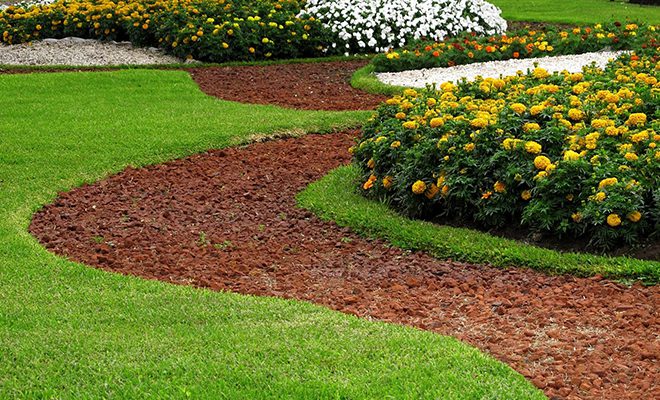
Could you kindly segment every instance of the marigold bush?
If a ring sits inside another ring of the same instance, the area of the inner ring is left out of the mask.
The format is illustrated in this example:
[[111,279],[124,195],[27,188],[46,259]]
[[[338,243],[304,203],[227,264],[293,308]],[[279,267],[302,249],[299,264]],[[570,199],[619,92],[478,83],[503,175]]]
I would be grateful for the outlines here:
[[0,42],[8,44],[19,43],[45,38],[60,38],[70,36],[108,40],[127,40],[136,45],[161,47],[179,57],[192,57],[200,60],[214,62],[271,58],[288,58],[320,56],[329,52],[326,44],[332,42],[331,34],[314,18],[299,18],[301,3],[295,0],[135,0],[116,2],[109,0],[59,0],[53,3],[28,7],[8,7],[0,12]]
[[360,189],[368,196],[383,199],[399,210],[412,216],[429,218],[438,216],[475,222],[484,227],[524,226],[536,231],[560,236],[585,237],[596,248],[607,248],[623,243],[634,244],[659,233],[660,217],[660,52],[641,57],[626,55],[611,63],[603,70],[590,66],[581,73],[549,73],[539,68],[527,74],[497,79],[478,79],[474,82],[444,83],[440,87],[417,91],[410,89],[386,102],[364,128],[360,142],[350,149],[365,178]]
[[473,33],[466,33],[441,41],[417,41],[401,49],[393,50],[375,57],[372,62],[377,72],[387,72],[436,67],[447,67],[472,63],[499,60],[530,58],[558,55],[577,54],[607,49],[622,50],[636,50],[639,54],[653,50],[660,45],[659,27],[641,24],[613,22],[564,30],[560,30],[554,27],[549,27],[545,30],[536,30],[524,29],[502,35],[486,36],[478,36]]

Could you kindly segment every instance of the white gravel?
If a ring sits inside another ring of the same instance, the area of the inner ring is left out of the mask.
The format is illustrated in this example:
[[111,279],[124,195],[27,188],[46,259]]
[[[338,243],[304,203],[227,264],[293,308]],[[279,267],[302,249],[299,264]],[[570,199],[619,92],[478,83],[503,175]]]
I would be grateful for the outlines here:
[[81,66],[129,65],[148,64],[170,64],[183,62],[182,60],[164,53],[160,49],[152,48],[134,48],[130,42],[102,42],[90,39],[74,38],[65,38],[63,39],[46,39],[37,42],[14,45],[0,45],[0,65],[58,65]]
[[580,72],[584,66],[594,63],[601,68],[605,66],[609,60],[616,58],[626,52],[622,51],[603,51],[574,55],[556,56],[526,59],[516,59],[478,63],[442,68],[435,68],[376,74],[377,78],[386,84],[400,86],[423,88],[428,84],[438,84],[449,81],[457,82],[466,77],[467,81],[474,80],[477,76],[495,78],[514,75],[519,71],[525,72],[534,69],[536,64],[552,73],[566,70],[570,72]]

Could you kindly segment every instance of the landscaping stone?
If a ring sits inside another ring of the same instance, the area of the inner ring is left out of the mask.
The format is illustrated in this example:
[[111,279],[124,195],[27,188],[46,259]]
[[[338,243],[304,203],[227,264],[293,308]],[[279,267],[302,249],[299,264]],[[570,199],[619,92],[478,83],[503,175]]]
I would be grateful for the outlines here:
[[130,65],[159,64],[173,64],[182,62],[178,58],[164,54],[162,50],[151,48],[135,48],[129,43],[105,42],[89,39],[71,37],[62,39],[48,39],[30,43],[15,45],[0,45],[0,65],[58,65],[81,66]]
[[609,51],[603,51],[582,54],[536,58],[502,60],[469,64],[443,68],[435,68],[411,70],[399,72],[376,73],[377,78],[384,83],[392,85],[422,88],[429,84],[440,84],[448,81],[457,82],[466,77],[467,81],[474,80],[477,76],[495,78],[502,76],[511,76],[516,75],[518,71],[526,72],[528,70],[533,70],[536,66],[546,69],[549,73],[565,70],[572,72],[580,72],[584,66],[594,63],[600,67],[604,67],[610,59],[614,59],[626,52],[620,51],[615,52]]

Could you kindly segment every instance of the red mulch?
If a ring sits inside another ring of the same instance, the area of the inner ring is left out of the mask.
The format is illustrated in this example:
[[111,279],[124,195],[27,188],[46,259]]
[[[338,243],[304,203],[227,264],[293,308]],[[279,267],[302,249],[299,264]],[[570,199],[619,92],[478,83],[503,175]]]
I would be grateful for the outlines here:
[[274,104],[284,107],[311,110],[350,110],[373,109],[386,100],[386,96],[372,94],[353,88],[350,84],[351,75],[358,69],[367,64],[367,59],[358,61],[347,61],[285,64],[262,66],[217,67],[188,69],[191,75],[205,93],[222,99],[254,104]]
[[438,260],[420,252],[406,252],[376,240],[367,240],[296,207],[295,194],[331,169],[350,160],[346,149],[352,142],[352,134],[343,133],[323,136],[317,135],[215,151],[143,169],[130,169],[100,182],[70,191],[35,215],[30,231],[51,251],[98,268],[153,279],[248,294],[301,299],[360,316],[401,323],[457,337],[497,357],[519,371],[551,397],[571,399],[660,399],[659,287],[625,286],[600,278],[584,279],[568,276],[549,276],[527,269],[503,269]]

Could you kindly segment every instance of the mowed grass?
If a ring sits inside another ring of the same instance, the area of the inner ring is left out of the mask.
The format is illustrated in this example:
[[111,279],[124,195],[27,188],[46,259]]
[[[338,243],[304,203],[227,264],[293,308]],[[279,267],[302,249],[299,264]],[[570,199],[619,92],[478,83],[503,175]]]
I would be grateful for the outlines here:
[[341,226],[346,226],[366,236],[384,239],[401,248],[425,251],[441,259],[451,258],[455,260],[504,267],[532,268],[553,274],[573,274],[579,276],[591,276],[599,274],[609,278],[625,281],[642,281],[652,285],[660,282],[660,262],[640,260],[623,257],[607,257],[581,253],[564,253],[494,236],[475,230],[445,226],[407,218],[390,209],[386,204],[366,198],[357,192],[360,171],[354,166],[347,166],[336,169],[298,194],[299,205],[311,210],[324,219],[334,221]]
[[27,231],[32,213],[56,196],[56,192],[99,179],[129,165],[140,166],[245,141],[251,134],[301,129],[319,131],[361,123],[370,113],[297,112],[273,107],[244,105],[216,100],[201,94],[185,72],[131,70],[99,73],[73,73],[0,76],[0,398],[325,398],[432,398],[455,399],[495,398],[538,399],[544,395],[511,368],[451,338],[409,328],[363,320],[306,303],[208,291],[104,272],[59,258],[43,249]]
[[610,21],[622,21],[631,20],[653,24],[660,24],[660,6],[642,6],[619,0],[612,1],[607,0],[488,0],[502,10],[502,17],[508,20],[519,21],[550,22],[576,24],[595,24]]

